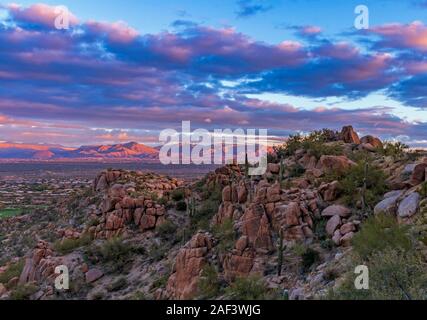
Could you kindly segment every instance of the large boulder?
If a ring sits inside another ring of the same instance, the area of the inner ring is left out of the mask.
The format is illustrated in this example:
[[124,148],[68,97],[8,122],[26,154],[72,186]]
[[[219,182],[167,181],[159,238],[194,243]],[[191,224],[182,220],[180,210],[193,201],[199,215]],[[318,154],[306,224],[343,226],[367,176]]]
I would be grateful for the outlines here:
[[328,235],[333,236],[338,227],[341,225],[341,219],[339,215],[336,215],[329,219],[326,226],[326,231]]
[[322,170],[323,172],[328,173],[333,173],[342,174],[352,166],[356,164],[345,156],[341,156],[323,155],[320,159],[318,163],[317,168]]
[[360,141],[363,144],[369,144],[373,146],[375,148],[382,148],[383,146],[383,144],[379,138],[369,135],[361,138]]
[[344,126],[341,132],[341,138],[345,143],[349,143],[360,144],[361,142],[358,135],[354,130],[352,126]]
[[339,216],[345,218],[350,216],[351,214],[351,210],[348,208],[344,206],[340,205],[332,205],[323,210],[321,215],[324,217],[328,217]]
[[407,218],[412,216],[416,214],[418,209],[420,200],[420,196],[418,192],[414,192],[410,194],[400,203],[400,204],[398,208],[398,213],[399,217],[403,218]]
[[385,195],[385,199],[380,202],[375,206],[374,210],[374,214],[378,214],[383,213],[392,215],[396,214],[398,198],[399,199],[403,193],[402,189],[397,191],[394,191],[389,193]]
[[427,163],[423,162],[424,163],[417,164],[414,168],[411,178],[411,184],[415,186],[425,181],[426,181],[426,177]]
[[98,280],[104,276],[104,274],[100,269],[94,268],[88,271],[85,276],[86,278],[86,282],[88,283],[92,283]]

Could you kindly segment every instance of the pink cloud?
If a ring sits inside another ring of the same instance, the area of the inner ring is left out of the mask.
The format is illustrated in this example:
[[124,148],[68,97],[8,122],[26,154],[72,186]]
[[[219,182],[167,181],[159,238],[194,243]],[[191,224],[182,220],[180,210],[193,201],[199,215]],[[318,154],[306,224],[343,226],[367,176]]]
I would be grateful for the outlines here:
[[137,31],[129,26],[125,22],[121,21],[112,23],[91,21],[85,22],[85,24],[89,31],[95,33],[99,35],[105,34],[110,41],[118,43],[129,43],[136,39],[140,35]]
[[[10,4],[6,6],[15,21],[34,24],[40,25],[45,27],[54,28],[55,26],[55,21],[61,13],[59,7],[51,6],[41,3],[35,4],[28,7],[23,7],[17,4]],[[69,11],[68,14],[69,22],[71,26],[78,24],[78,19],[74,14]]]
[[421,51],[427,51],[427,27],[421,21],[416,21],[406,25],[400,24],[390,24],[373,28],[372,31],[374,33],[381,36],[383,40],[382,45],[403,49],[405,48],[409,49],[413,48],[417,49]]

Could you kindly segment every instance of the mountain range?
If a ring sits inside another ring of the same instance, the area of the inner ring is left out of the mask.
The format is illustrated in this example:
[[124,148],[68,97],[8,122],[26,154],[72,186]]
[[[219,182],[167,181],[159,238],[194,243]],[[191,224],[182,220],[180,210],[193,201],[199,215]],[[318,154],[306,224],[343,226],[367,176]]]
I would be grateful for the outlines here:
[[153,160],[158,159],[158,149],[134,142],[122,144],[87,146],[83,146],[76,148],[71,148],[58,145],[32,144],[6,143],[0,143],[0,159],[14,159],[37,160],[71,159],[138,159]]

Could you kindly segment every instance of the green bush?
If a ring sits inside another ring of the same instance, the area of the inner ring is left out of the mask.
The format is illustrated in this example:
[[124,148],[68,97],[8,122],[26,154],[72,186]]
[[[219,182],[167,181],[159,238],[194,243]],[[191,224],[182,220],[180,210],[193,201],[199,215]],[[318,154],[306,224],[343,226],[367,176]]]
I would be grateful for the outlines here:
[[95,246],[89,250],[89,254],[96,260],[100,260],[101,262],[106,263],[109,268],[111,272],[122,271],[129,261],[133,252],[135,251],[134,247],[128,244],[123,242],[122,238],[113,238],[106,241],[99,246]]
[[167,246],[154,244],[149,249],[148,254],[151,259],[155,262],[157,262],[161,260],[166,256],[169,249]]
[[25,284],[23,285],[19,285],[13,290],[12,291],[10,297],[13,300],[30,300],[31,295],[32,295],[37,292],[38,288],[34,285],[32,284]]
[[266,284],[263,278],[259,276],[250,276],[243,278],[238,278],[228,287],[225,290],[226,295],[231,299],[236,300],[265,300],[270,298],[268,289]]
[[181,211],[182,212],[187,210],[187,205],[185,201],[179,201],[177,202],[175,207],[177,211]]
[[213,229],[214,236],[215,236],[219,243],[217,247],[220,253],[224,253],[233,248],[235,240],[235,234],[234,227],[232,219],[227,219],[221,224],[215,225]]
[[210,222],[213,217],[218,211],[220,205],[220,201],[213,199],[209,198],[201,203],[201,204],[196,210],[195,214],[191,218],[191,229],[196,232],[198,229],[202,229],[207,230],[209,229]]
[[304,253],[303,252],[301,256],[302,262],[302,266],[303,272],[305,272],[309,271],[312,266],[320,260],[320,257],[319,252],[311,248],[307,248]]
[[400,225],[397,223],[396,219],[387,215],[382,214],[368,218],[364,223],[360,231],[354,237],[352,242],[353,246],[353,251],[364,261],[368,260],[371,255],[382,251],[389,248],[408,250],[412,248],[412,243],[408,233],[408,227]]
[[296,165],[291,166],[289,170],[289,177],[292,178],[296,178],[300,177],[304,174],[306,170],[305,169],[302,165],[298,164],[294,164]]
[[217,297],[219,295],[221,287],[220,284],[218,273],[216,269],[213,265],[208,264],[203,268],[202,272],[201,277],[198,283],[198,291],[200,299],[209,299]]
[[394,157],[392,158],[396,160],[402,158],[405,154],[407,149],[409,149],[409,146],[400,142],[384,142],[383,147],[378,149],[378,150],[381,154],[385,156],[389,156]]
[[[363,187],[366,179],[366,183],[365,202],[368,207],[372,208],[380,201],[383,194],[387,192],[386,177],[382,170],[372,165],[368,165],[365,169],[365,162],[361,161],[347,170],[343,176],[339,180],[343,195],[344,195],[344,201],[349,205],[354,205],[357,201],[361,200]],[[366,169],[366,175],[364,174]]]
[[119,291],[125,288],[128,284],[128,282],[126,278],[124,277],[120,277],[108,285],[108,290],[111,292]]
[[[366,264],[369,270],[369,290],[357,290],[354,285],[356,275],[351,272],[347,275],[344,284],[337,290],[331,291],[328,297],[329,299],[346,300],[419,300],[427,298],[427,276],[425,272],[427,266],[423,258],[413,250],[408,251],[397,248],[388,247],[381,251],[373,253]],[[359,264],[356,261],[354,265]]]
[[185,199],[185,193],[183,189],[176,189],[172,191],[171,196],[172,200],[176,201],[177,202]]
[[158,227],[156,229],[159,236],[164,240],[168,241],[172,240],[176,238],[176,234],[178,227],[172,222],[168,220],[162,224]]
[[167,284],[169,277],[169,275],[167,274],[162,276],[161,276],[154,281],[153,284],[153,288],[156,289],[161,288],[165,288]]
[[420,190],[420,194],[422,197],[423,198],[427,198],[427,182],[424,182],[421,186]]
[[92,241],[92,237],[88,234],[84,234],[81,238],[77,239],[64,239],[56,241],[53,246],[55,251],[59,252],[61,254],[66,254],[70,253],[76,249],[82,247],[89,245]]
[[298,134],[294,135],[290,135],[287,141],[283,146],[277,147],[274,149],[279,159],[288,157],[294,155],[297,150],[302,149],[314,156],[318,159],[323,155],[343,155],[343,147],[338,144],[327,144],[330,142],[337,141],[338,133],[328,129],[324,129],[320,131],[315,131],[306,136]]
[[25,261],[26,260],[22,259],[17,262],[13,264],[11,264],[7,270],[5,272],[0,274],[0,283],[7,285],[8,282],[12,279],[20,276],[24,267]]

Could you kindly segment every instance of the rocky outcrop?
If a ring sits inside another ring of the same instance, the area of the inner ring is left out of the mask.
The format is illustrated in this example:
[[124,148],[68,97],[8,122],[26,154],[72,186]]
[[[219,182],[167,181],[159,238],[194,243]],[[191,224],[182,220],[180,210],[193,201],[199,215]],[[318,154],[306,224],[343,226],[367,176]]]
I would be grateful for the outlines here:
[[361,142],[358,135],[354,130],[352,126],[344,126],[341,132],[341,139],[346,143],[360,144]]
[[30,255],[26,257],[24,267],[22,272],[19,278],[19,283],[24,284],[35,281],[39,281],[44,278],[48,278],[54,274],[55,267],[60,264],[57,260],[53,258],[53,252],[48,243],[44,241],[39,241],[34,250]]
[[181,249],[177,255],[173,273],[169,279],[166,288],[166,292],[169,298],[183,300],[194,298],[198,290],[198,284],[203,268],[209,261],[207,257],[213,246],[213,241],[212,237],[209,233],[199,232]]
[[273,249],[270,227],[268,218],[263,206],[260,204],[251,204],[245,212],[241,220],[241,231],[243,235],[247,237],[249,243],[255,248],[259,250],[265,250],[269,251]]
[[236,278],[248,276],[253,271],[255,262],[256,252],[250,244],[249,238],[246,236],[242,236],[236,243],[234,249],[230,253],[226,254],[223,263],[225,277],[227,281],[232,281]]
[[374,148],[381,148],[383,147],[383,143],[382,142],[379,138],[371,136],[372,135],[368,135],[361,138],[360,141],[363,144],[369,144]]
[[319,169],[326,173],[333,173],[342,174],[352,166],[356,164],[345,156],[327,156],[323,155],[320,159],[317,165],[317,169]]
[[158,199],[166,197],[168,199],[170,192],[182,184],[179,180],[148,173],[123,171],[104,171],[95,179],[94,186],[95,191],[103,190],[103,198],[97,211],[93,212],[93,221],[98,221],[97,225],[89,227],[88,232],[96,238],[110,238],[122,235],[127,231],[127,225],[134,224],[139,227],[141,231],[151,230],[164,223],[166,218],[166,209],[164,205],[158,203]]

